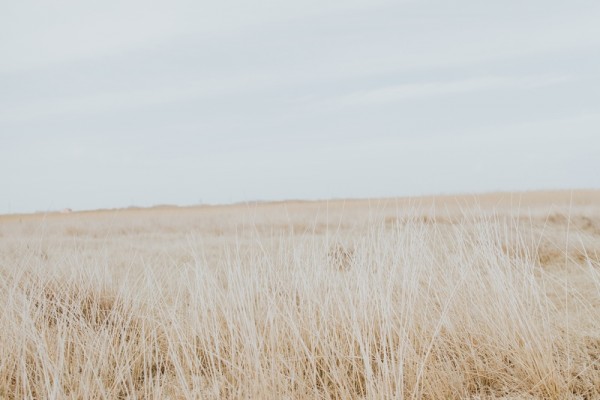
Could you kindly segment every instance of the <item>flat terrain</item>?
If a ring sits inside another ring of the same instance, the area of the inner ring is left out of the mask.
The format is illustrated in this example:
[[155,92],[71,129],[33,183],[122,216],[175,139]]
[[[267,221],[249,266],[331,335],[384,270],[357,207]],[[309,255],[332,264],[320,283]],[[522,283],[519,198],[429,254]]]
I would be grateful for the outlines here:
[[385,398],[551,398],[600,399],[600,191],[576,191],[512,193],[373,200],[297,201],[219,206],[169,207],[0,216],[0,399],[47,398],[99,399],[134,398],[380,399]]

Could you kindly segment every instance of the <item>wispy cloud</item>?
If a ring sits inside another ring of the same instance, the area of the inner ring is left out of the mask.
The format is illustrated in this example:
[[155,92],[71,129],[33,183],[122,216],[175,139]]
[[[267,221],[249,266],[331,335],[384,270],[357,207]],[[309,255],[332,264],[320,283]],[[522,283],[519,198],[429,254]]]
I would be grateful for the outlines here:
[[547,75],[547,76],[512,77],[506,76],[488,76],[449,81],[434,81],[393,85],[370,90],[361,90],[326,100],[329,104],[341,106],[360,106],[379,105],[387,103],[398,102],[413,99],[434,97],[482,91],[497,90],[527,89],[552,85],[568,81],[573,78],[566,76]]
[[229,95],[267,86],[272,83],[272,79],[266,75],[250,75],[248,76],[224,76],[219,78],[182,82],[168,86],[157,86],[150,88],[138,88],[134,90],[122,90],[102,91],[97,88],[96,92],[59,96],[50,96],[7,107],[0,109],[0,123],[6,123],[36,120],[60,115],[81,116],[108,113],[122,110],[140,108],[177,102],[183,102],[198,99],[207,99],[217,96]]
[[130,0],[107,0],[100,2],[82,2],[75,0],[65,0],[53,2],[38,2],[34,0],[24,0],[0,5],[0,49],[3,55],[0,59],[0,72],[41,67],[84,59],[95,58],[148,47],[181,36],[197,35],[204,36],[239,34],[248,29],[284,21],[376,7],[390,0],[332,0],[325,3],[317,0],[309,0],[296,3],[273,0],[264,0],[252,3],[241,0],[234,0],[226,2],[201,2],[186,0],[158,1]]

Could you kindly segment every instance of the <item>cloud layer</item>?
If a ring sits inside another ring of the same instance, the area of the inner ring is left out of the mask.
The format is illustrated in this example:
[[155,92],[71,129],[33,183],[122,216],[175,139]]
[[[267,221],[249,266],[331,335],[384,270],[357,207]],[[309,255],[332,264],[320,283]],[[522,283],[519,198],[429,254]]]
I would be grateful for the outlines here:
[[65,0],[44,4],[26,0],[0,5],[0,179],[3,189],[0,212],[19,212],[69,207],[74,209],[167,203],[224,202],[263,199],[388,196],[448,192],[584,187],[600,187],[599,160],[590,150],[600,148],[600,24],[600,6],[590,1],[476,2],[409,1],[253,2],[236,1],[209,3],[177,0],[169,2],[109,1],[94,3]]

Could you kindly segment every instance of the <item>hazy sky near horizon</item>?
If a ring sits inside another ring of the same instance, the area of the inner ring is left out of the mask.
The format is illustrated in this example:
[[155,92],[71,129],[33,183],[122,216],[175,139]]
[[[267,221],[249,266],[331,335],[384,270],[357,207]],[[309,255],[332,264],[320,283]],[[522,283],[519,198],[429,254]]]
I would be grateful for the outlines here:
[[0,214],[65,208],[84,209],[171,204],[217,203],[264,199],[401,196],[444,193],[571,188],[600,188],[600,5],[593,1],[387,1],[383,0],[225,1],[60,0],[49,2],[25,0],[0,2]]

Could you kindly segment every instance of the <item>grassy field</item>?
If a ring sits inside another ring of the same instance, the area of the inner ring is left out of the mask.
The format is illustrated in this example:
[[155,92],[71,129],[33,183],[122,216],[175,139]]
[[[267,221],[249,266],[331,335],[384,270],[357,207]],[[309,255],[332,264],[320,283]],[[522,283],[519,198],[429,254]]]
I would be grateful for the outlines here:
[[497,398],[600,399],[600,190],[359,201],[257,203],[231,206],[166,207],[85,212],[0,216],[0,399],[404,399]]

